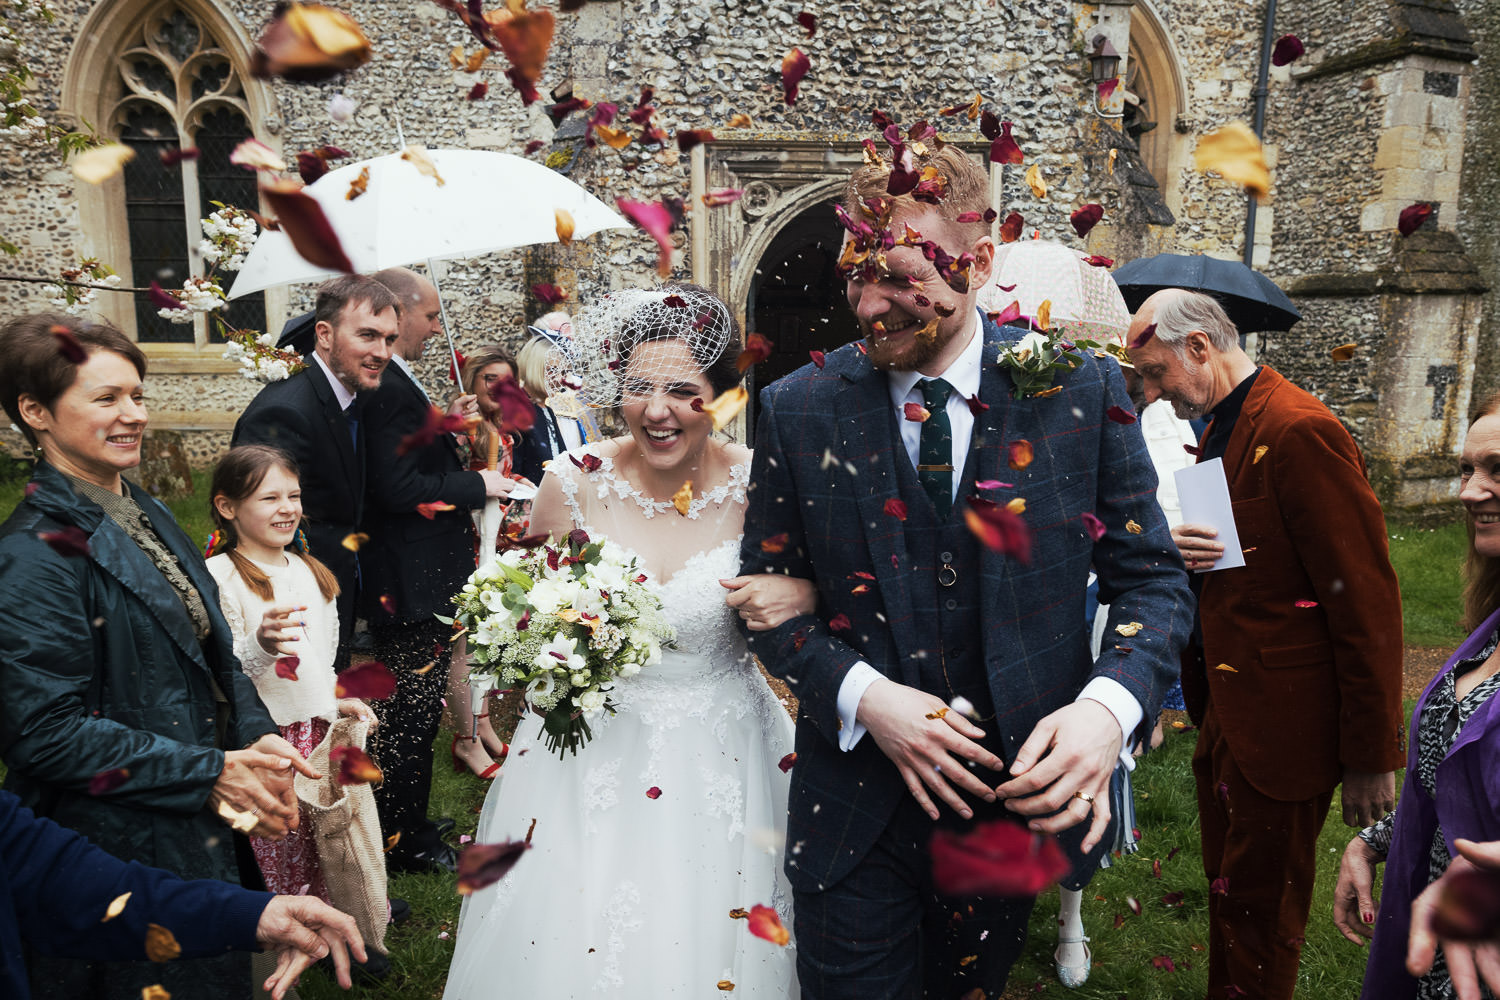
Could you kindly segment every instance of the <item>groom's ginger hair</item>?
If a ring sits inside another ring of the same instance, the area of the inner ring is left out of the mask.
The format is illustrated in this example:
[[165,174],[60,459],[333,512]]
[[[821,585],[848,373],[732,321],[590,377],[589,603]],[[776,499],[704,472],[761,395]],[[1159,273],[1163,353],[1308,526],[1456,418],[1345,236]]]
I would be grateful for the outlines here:
[[915,170],[919,173],[924,167],[933,166],[947,182],[946,194],[938,206],[916,201],[909,193],[893,197],[886,192],[892,166],[883,159],[878,165],[866,163],[855,169],[846,183],[842,198],[843,208],[855,219],[863,219],[862,202],[878,197],[894,200],[894,217],[917,212],[934,211],[942,217],[948,230],[961,241],[965,250],[990,233],[990,223],[982,221],[967,223],[956,222],[958,215],[971,212],[981,215],[990,208],[989,176],[977,158],[952,144],[945,144],[942,148],[923,156],[914,156]]

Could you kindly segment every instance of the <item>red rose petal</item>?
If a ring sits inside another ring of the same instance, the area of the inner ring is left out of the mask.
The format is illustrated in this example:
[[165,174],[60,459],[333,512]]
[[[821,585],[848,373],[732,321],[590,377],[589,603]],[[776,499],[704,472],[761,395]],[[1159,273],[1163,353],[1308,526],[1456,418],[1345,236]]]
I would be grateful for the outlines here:
[[665,277],[670,274],[673,244],[671,233],[674,223],[673,214],[660,202],[639,202],[617,197],[616,204],[622,214],[656,241],[659,249],[658,272],[660,276]]
[[655,800],[661,797],[662,793],[661,789],[656,786],[652,786],[644,792],[649,799]]
[[329,753],[329,763],[337,769],[336,776],[338,783],[342,785],[351,785],[369,783],[379,784],[383,779],[383,773],[364,750],[352,745],[334,747]]
[[87,557],[90,551],[89,535],[76,526],[68,525],[56,531],[39,532],[37,537],[46,544],[55,552],[64,557]]
[[316,266],[346,273],[353,273],[355,268],[343,249],[337,235],[319,203],[303,192],[301,185],[291,181],[277,181],[261,185],[261,193],[277,217],[280,229],[288,236],[297,252],[306,260]]
[[808,352],[812,362],[819,370],[823,369],[826,362],[826,354],[821,351],[813,350]]
[[1104,211],[1103,206],[1096,203],[1090,203],[1082,206],[1071,213],[1070,222],[1075,231],[1080,238],[1085,237],[1102,218]]
[[1305,51],[1305,47],[1301,40],[1294,34],[1289,33],[1278,38],[1274,44],[1271,59],[1272,64],[1279,67],[1287,65],[1303,55]]
[[1025,439],[1018,439],[1007,446],[1008,458],[1008,465],[1014,470],[1020,471],[1026,469],[1034,459],[1034,450],[1030,442]]
[[396,691],[396,679],[381,661],[367,661],[350,667],[336,677],[335,694],[336,698],[356,698],[366,700],[382,700],[390,697]]
[[797,13],[796,20],[805,30],[807,39],[814,37],[817,25],[817,18],[812,13],[805,11]]
[[1070,870],[1070,863],[1053,837],[1034,834],[1017,824],[1005,820],[978,824],[964,834],[941,828],[933,833],[929,846],[934,887],[940,894],[952,896],[992,895],[1017,897],[1034,896]]
[[1136,423],[1138,418],[1135,414],[1118,405],[1112,405],[1106,412],[1106,416],[1112,421],[1126,425]]
[[1142,330],[1138,337],[1127,345],[1127,349],[1134,350],[1144,346],[1147,343],[1155,336],[1156,328],[1156,324],[1152,323]]
[[1021,236],[1024,225],[1024,218],[1020,213],[1012,211],[1008,214],[1001,225],[999,233],[1002,243],[1008,243],[1014,242]]
[[898,498],[893,497],[886,500],[883,507],[884,513],[895,518],[899,521],[906,521],[908,514],[908,508],[906,503]]
[[506,841],[495,844],[471,844],[459,854],[457,870],[457,892],[462,895],[467,895],[497,882],[505,876],[529,846],[528,841]]
[[748,919],[749,930],[753,935],[783,947],[789,943],[790,935],[774,909],[757,903],[751,908]]
[[294,681],[298,680],[297,671],[300,664],[300,656],[281,656],[275,662],[275,673],[278,678]]
[[797,755],[794,751],[783,756],[778,764],[779,769],[784,773],[789,773],[796,762]]
[[1426,203],[1416,203],[1402,210],[1398,220],[1398,231],[1402,237],[1409,236],[1420,228],[1432,213],[1433,205]]
[[88,785],[89,794],[95,796],[103,795],[121,786],[130,776],[130,771],[125,768],[117,768],[99,772],[92,776]]
[[785,104],[794,105],[798,97],[800,83],[810,69],[810,59],[797,48],[793,48],[782,60],[781,73]]
[[999,554],[1015,558],[1022,563],[1029,563],[1031,554],[1031,539],[1029,529],[1020,516],[1013,513],[1005,507],[978,496],[968,498],[968,506],[964,513],[966,523],[972,533],[989,549]]
[[828,622],[828,626],[830,630],[835,632],[846,631],[852,628],[852,624],[849,618],[846,614],[840,613]]
[[1092,541],[1097,542],[1104,537],[1107,529],[1103,522],[1094,514],[1090,512],[1082,512],[1080,515],[1088,535]]
[[755,365],[764,361],[770,357],[774,350],[774,343],[760,333],[752,333],[747,337],[744,350],[739,354],[736,363],[739,371],[744,372]]

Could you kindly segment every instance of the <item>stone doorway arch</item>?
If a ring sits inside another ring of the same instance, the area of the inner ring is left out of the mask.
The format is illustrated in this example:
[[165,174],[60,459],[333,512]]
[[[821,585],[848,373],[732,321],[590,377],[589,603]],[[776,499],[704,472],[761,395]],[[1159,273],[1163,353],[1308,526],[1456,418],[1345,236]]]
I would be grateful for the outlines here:
[[756,387],[766,385],[808,363],[810,350],[828,352],[859,338],[858,326],[845,300],[844,283],[835,272],[843,235],[829,200],[803,210],[787,222],[754,265],[746,305],[748,329],[763,334],[775,344],[775,353],[752,371]]

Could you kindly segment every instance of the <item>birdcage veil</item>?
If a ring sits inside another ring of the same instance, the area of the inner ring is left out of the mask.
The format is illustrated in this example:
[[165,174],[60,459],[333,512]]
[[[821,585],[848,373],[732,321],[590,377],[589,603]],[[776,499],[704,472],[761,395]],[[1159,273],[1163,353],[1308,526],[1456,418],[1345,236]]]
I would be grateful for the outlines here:
[[635,346],[648,341],[675,339],[687,346],[687,359],[670,370],[654,367],[651,378],[658,383],[695,380],[723,356],[734,334],[734,322],[725,304],[711,293],[694,287],[669,286],[653,289],[625,289],[612,292],[574,318],[571,351],[558,350],[559,365],[571,367],[561,377],[593,407],[616,407],[631,388],[624,371]]

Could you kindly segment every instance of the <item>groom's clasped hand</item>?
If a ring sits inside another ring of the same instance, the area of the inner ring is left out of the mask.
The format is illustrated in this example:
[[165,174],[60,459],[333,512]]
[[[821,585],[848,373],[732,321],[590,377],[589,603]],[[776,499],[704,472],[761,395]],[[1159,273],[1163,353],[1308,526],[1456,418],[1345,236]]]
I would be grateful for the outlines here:
[[930,818],[940,818],[936,797],[965,819],[973,818],[973,809],[959,793],[960,789],[989,803],[1004,799],[1007,810],[1032,818],[1028,825],[1034,831],[1055,833],[1094,817],[1082,849],[1089,850],[1105,835],[1110,819],[1108,784],[1122,744],[1118,723],[1103,704],[1086,699],[1068,705],[1041,720],[1011,762],[1008,781],[992,787],[973,771],[978,766],[1000,775],[1005,769],[1004,761],[977,743],[985,731],[934,695],[890,680],[879,680],[867,688],[856,717],[897,768],[909,791]]

